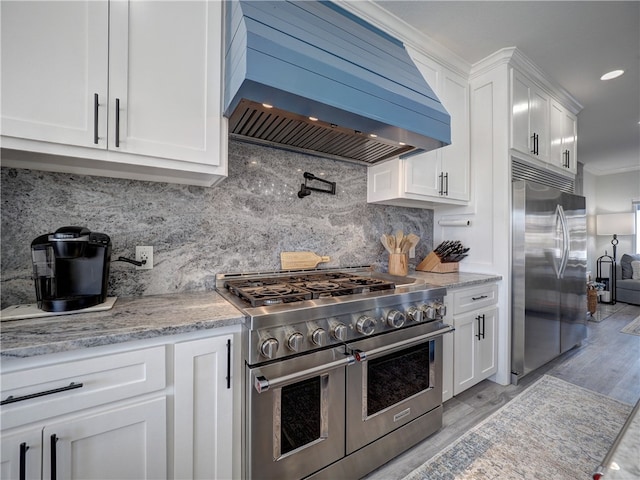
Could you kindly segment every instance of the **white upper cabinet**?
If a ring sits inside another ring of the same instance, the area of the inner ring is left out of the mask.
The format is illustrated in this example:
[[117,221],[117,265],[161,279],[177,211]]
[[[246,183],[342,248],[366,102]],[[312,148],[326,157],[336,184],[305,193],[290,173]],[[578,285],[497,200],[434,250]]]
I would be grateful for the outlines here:
[[222,75],[223,1],[162,1],[91,0],[68,2],[2,2],[2,139],[4,148],[64,156],[3,155],[3,165],[9,166],[183,183],[209,186],[227,175],[227,122],[222,116]]
[[412,52],[413,59],[424,77],[442,102],[451,117],[451,145],[432,151],[415,155],[402,159],[396,159],[369,167],[368,172],[368,202],[422,208],[432,208],[439,204],[465,205],[470,197],[469,105],[468,81],[464,78],[440,64],[425,56]]
[[577,135],[577,116],[554,97],[563,98],[563,92],[552,89],[548,90],[542,88],[521,71],[511,67],[511,145],[512,153],[526,160],[532,160],[540,165],[562,174],[575,175],[577,171],[576,145]]
[[550,97],[526,77],[516,70],[512,70],[512,119],[511,148],[527,155],[545,162],[549,162],[550,138],[549,114],[550,110]]

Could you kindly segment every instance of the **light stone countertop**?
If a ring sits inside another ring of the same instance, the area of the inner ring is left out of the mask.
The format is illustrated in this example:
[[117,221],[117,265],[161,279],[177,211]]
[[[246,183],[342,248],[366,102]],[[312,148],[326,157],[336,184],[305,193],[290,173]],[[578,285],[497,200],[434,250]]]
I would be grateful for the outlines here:
[[461,272],[451,273],[437,273],[417,271],[409,273],[409,276],[422,280],[429,284],[450,289],[469,287],[502,280],[502,276],[500,275]]
[[[198,293],[172,294],[124,298],[118,298],[112,310],[99,312],[70,314],[51,317],[4,321],[0,324],[0,358],[21,358],[144,339],[241,324],[244,319],[243,314],[216,292],[209,291]],[[471,273],[452,273],[442,274],[423,272],[413,272],[409,275],[429,284],[450,289],[472,286],[501,280],[502,276]]]
[[3,321],[0,325],[0,358],[27,357],[164,336],[241,324],[244,319],[243,314],[216,292],[209,291],[198,293],[172,294],[124,298],[118,298],[113,308],[107,311],[87,313],[79,313],[40,318]]

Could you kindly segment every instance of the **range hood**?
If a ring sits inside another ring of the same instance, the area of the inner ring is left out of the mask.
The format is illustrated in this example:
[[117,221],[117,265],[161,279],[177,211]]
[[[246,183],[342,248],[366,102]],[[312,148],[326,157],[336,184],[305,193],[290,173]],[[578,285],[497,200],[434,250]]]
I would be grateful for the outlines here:
[[450,144],[450,117],[409,56],[401,42],[335,4],[323,1],[236,1],[227,3],[225,33],[225,116],[229,118],[229,137],[341,160],[372,164],[391,158],[435,149]]

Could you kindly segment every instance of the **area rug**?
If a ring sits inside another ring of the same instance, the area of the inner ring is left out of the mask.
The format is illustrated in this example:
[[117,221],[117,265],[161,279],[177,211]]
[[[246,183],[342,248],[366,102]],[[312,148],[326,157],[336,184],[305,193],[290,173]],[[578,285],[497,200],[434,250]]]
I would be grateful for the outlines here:
[[465,479],[561,479],[565,480],[590,478],[593,471],[602,461],[631,411],[632,407],[602,395],[566,382],[557,378],[545,375],[495,413],[467,432],[444,450],[406,476],[404,480]]
[[640,316],[638,316],[630,323],[624,327],[621,331],[621,332],[629,334],[638,335],[640,336]]

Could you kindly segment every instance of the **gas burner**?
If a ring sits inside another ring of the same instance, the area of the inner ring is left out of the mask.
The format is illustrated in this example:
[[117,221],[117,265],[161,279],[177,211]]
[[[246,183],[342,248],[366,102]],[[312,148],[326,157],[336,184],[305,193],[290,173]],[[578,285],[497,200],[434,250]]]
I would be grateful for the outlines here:
[[224,287],[231,293],[254,307],[274,305],[284,303],[292,303],[306,300],[359,294],[382,290],[391,290],[395,288],[395,284],[390,281],[363,275],[354,275],[348,272],[340,271],[333,271],[327,272],[316,271],[312,272],[288,273],[282,275],[268,276],[259,274],[255,277],[244,277],[225,280]]
[[293,288],[287,285],[274,285],[272,286],[258,286],[254,289],[247,289],[247,293],[248,293],[257,298],[266,297],[278,297],[291,294],[294,290]]

